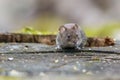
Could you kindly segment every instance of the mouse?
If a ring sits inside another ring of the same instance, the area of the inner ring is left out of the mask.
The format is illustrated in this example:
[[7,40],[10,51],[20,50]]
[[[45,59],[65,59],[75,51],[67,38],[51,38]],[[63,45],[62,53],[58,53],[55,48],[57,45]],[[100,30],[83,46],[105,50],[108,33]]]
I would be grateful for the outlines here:
[[63,25],[62,24],[59,28],[59,31],[56,37],[56,49],[65,49],[72,48],[79,49],[84,48],[84,47],[86,44],[87,38],[85,34],[85,33],[80,26],[77,25],[79,24],[73,23],[68,23]]

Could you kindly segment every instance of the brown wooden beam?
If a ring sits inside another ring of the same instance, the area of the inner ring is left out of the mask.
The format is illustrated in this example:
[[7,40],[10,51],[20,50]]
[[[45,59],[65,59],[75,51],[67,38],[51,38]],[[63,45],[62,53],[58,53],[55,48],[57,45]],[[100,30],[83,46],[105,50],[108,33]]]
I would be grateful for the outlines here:
[[[37,35],[29,34],[15,33],[0,33],[0,42],[6,42],[4,43],[10,42],[25,43],[41,43],[49,45],[55,45],[55,41],[56,35]],[[101,38],[92,37],[88,37],[86,46],[89,47],[93,47],[108,46],[113,46],[115,43],[113,39],[109,37]]]

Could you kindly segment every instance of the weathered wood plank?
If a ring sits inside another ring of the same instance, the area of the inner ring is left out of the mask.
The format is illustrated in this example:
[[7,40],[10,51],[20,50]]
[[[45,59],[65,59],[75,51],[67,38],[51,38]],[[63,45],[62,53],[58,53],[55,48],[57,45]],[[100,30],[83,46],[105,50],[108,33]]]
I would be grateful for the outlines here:
[[[56,43],[55,44],[56,35],[36,35],[28,34],[14,33],[0,33],[0,42],[6,42],[4,43],[8,42],[6,43],[11,42],[24,43],[24,42],[31,43],[43,43],[49,45],[55,45]],[[88,47],[96,47],[109,46],[113,46],[115,43],[113,39],[108,37],[102,38],[92,37],[88,37],[86,45]]]

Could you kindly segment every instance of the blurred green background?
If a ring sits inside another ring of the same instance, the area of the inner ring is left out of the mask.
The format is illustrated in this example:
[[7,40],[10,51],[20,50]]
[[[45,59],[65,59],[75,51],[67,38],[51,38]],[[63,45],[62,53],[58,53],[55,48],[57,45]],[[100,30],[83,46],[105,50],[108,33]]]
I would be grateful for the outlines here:
[[15,0],[11,1],[5,0],[1,0],[0,3],[0,32],[19,32],[31,34],[57,34],[59,26],[60,26],[67,23],[76,23],[82,27],[85,32],[87,36],[93,37],[103,37],[108,36],[112,37],[116,39],[120,39],[120,15],[120,0]]

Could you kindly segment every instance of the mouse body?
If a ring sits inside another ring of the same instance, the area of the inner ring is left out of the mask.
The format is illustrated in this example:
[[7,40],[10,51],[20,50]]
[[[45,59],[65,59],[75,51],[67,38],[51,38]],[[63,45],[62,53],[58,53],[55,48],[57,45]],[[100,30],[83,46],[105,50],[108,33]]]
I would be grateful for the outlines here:
[[84,32],[81,28],[81,27],[74,23],[67,23],[69,24],[65,24],[61,26],[60,26],[58,34],[56,38],[56,44],[57,48],[56,46],[57,49],[62,49],[71,48],[80,49],[84,47],[86,43],[87,39],[87,38]]

